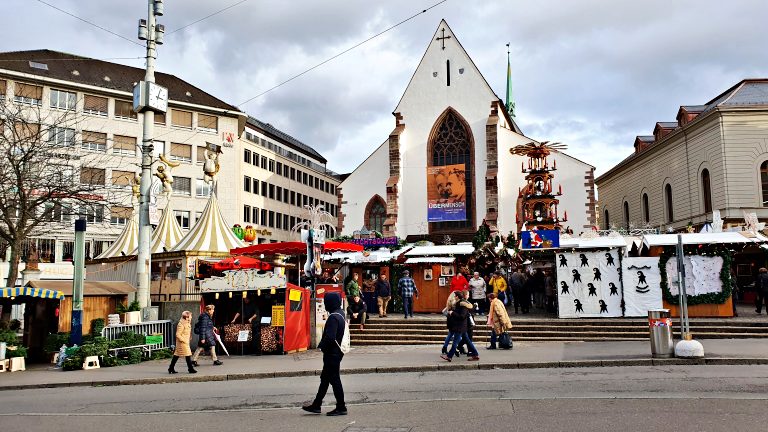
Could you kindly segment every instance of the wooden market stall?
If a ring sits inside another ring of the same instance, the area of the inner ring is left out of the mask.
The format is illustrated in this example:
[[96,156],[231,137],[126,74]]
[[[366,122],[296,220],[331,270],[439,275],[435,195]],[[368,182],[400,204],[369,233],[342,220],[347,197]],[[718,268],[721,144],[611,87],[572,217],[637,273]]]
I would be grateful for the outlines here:
[[417,246],[404,253],[406,258],[405,265],[411,269],[413,279],[419,291],[419,297],[414,299],[414,312],[438,313],[442,311],[450,293],[450,279],[454,276],[461,266],[458,260],[465,261],[475,250],[471,243],[460,243],[456,245]]

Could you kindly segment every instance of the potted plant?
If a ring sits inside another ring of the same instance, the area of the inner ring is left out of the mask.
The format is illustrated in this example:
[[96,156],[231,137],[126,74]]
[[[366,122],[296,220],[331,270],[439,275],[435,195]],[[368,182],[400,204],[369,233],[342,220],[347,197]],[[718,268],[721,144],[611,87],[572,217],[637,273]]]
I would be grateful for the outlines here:
[[127,306],[119,302],[116,308],[116,312],[123,315],[122,320],[123,324],[136,324],[141,322],[141,309],[138,301],[136,299]]

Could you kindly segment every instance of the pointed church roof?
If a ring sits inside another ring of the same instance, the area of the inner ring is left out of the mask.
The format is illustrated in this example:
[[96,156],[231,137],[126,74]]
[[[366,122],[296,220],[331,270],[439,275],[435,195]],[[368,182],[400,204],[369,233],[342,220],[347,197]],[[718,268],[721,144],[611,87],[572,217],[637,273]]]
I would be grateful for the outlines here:
[[219,252],[227,253],[232,249],[246,246],[243,242],[237,238],[223,217],[215,194],[212,194],[202,214],[193,227],[171,250],[176,251]]
[[108,258],[131,255],[135,255],[139,240],[138,214],[134,209],[130,218],[126,223],[121,233],[113,244],[101,254],[95,258],[97,259]]
[[[394,112],[400,112],[400,106],[414,81],[414,78],[421,68],[429,51],[433,49],[438,49],[444,44],[446,40],[454,39],[461,52],[467,59],[471,66],[483,80],[489,92],[499,103],[501,107],[506,107],[505,101],[498,97],[498,96],[480,71],[472,58],[467,52],[459,41],[455,34],[447,23],[445,19],[441,19],[440,23],[437,28],[431,40],[411,78],[396,107]],[[503,114],[510,125],[515,132],[523,134],[519,127],[506,109],[502,109]],[[438,32],[445,29],[445,34],[441,33],[441,37],[438,39]]]

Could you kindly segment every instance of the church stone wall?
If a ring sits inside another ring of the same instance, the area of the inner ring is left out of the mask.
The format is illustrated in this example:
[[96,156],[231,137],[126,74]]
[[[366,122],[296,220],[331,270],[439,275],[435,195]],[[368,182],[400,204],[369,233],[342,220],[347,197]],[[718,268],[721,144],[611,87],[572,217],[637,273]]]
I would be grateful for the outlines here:
[[364,219],[365,208],[369,200],[377,194],[382,197],[386,197],[386,183],[390,175],[389,147],[387,141],[378,148],[353,172],[338,186],[342,195],[340,210],[344,215],[341,235],[352,235],[353,231],[358,230],[367,223]]

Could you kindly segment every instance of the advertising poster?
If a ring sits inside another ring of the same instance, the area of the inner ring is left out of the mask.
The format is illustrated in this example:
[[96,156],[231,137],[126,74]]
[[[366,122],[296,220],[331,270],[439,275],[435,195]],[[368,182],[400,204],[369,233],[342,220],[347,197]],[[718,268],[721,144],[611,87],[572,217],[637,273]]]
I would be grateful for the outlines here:
[[428,217],[428,222],[461,221],[466,220],[466,192],[465,169],[464,164],[457,164],[441,166],[427,167],[427,183]]

